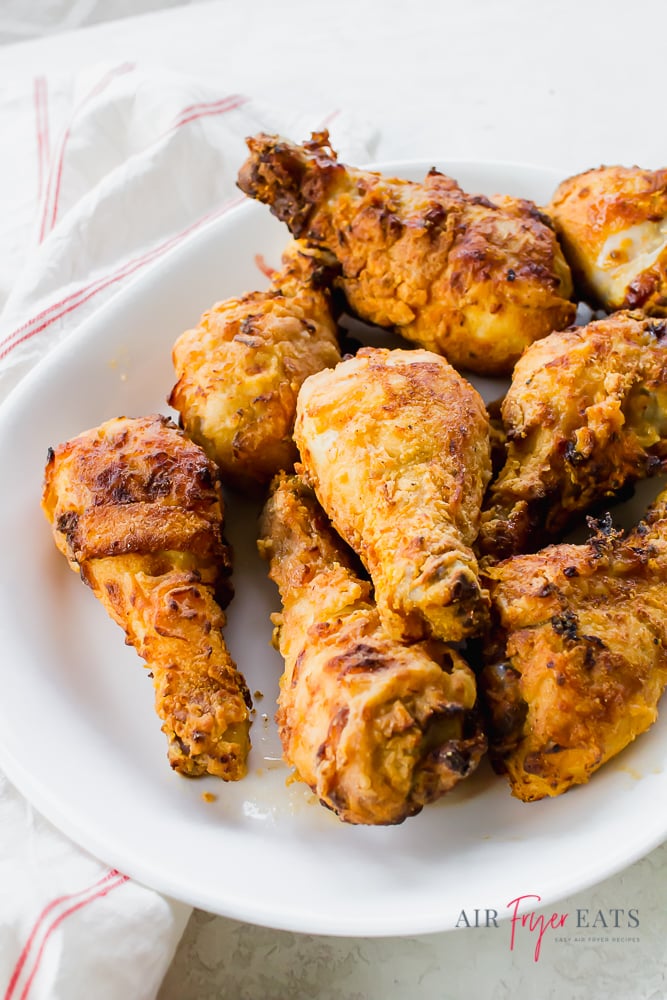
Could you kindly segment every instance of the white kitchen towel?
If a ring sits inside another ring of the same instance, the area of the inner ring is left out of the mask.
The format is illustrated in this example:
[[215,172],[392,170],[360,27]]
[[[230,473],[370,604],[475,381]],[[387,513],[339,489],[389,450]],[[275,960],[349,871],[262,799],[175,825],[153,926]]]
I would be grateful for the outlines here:
[[[260,130],[278,132],[303,140],[312,131],[329,126],[335,146],[354,163],[372,159],[373,135],[367,124],[333,108],[294,111],[271,109],[216,83],[159,70],[123,64],[92,67],[75,77],[49,78],[41,76],[18,82],[0,97],[0,118],[5,154],[0,161],[0,401],[26,372],[129,281],[210,220],[226,212],[241,199],[234,180],[245,155],[244,137]],[[0,772],[0,1000],[151,1000],[155,995],[189,915],[189,907],[164,898],[86,854],[39,816]]]

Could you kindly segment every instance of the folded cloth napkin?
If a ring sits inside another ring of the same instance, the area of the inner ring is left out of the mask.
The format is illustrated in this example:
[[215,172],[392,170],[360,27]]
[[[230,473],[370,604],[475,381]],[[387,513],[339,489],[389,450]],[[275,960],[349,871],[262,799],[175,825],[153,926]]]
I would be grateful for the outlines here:
[[[72,78],[38,77],[18,83],[0,99],[5,155],[0,166],[0,213],[4,230],[0,248],[0,401],[39,360],[126,283],[207,222],[231,209],[240,199],[234,178],[245,154],[244,137],[262,129],[304,139],[314,130],[330,126],[334,145],[354,163],[371,159],[373,138],[366,124],[332,108],[282,113],[212,83],[173,73],[123,64],[92,67]],[[0,772],[0,1000],[148,1000],[155,996],[190,913],[190,907],[165,898],[88,855],[37,814]]]

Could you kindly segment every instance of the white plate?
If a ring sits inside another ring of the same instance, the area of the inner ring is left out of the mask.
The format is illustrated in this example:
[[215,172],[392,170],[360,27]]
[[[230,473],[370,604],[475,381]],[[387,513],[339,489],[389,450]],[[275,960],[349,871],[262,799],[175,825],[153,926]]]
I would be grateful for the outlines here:
[[[493,776],[487,765],[449,796],[399,827],[374,829],[347,827],[318,805],[303,785],[286,785],[273,718],[281,660],[270,648],[269,612],[277,607],[277,593],[254,549],[255,517],[247,504],[230,509],[227,532],[236,549],[236,597],[229,611],[228,642],[253,691],[262,690],[253,727],[253,748],[247,780],[229,786],[212,779],[189,781],[170,772],[159,722],[153,711],[153,688],[133,650],[124,647],[122,634],[57,553],[38,503],[47,447],[113,416],[169,412],[164,401],[173,381],[169,352],[174,340],[211,302],[264,284],[253,260],[258,251],[275,265],[287,234],[263,206],[248,204],[212,224],[127,288],[44,362],[18,388],[0,412],[0,468],[4,470],[0,512],[1,587],[0,761],[8,776],[41,811],[82,846],[149,886],[206,909],[252,922],[304,932],[357,935],[413,934],[453,928],[462,909],[493,908],[505,917],[509,901],[532,892],[545,904],[592,884],[639,858],[667,838],[667,811],[655,805],[667,800],[667,727],[664,719],[583,787],[555,800],[526,805],[511,798],[504,780]],[[508,165],[443,164],[469,190],[491,194],[500,191],[546,201],[560,179],[552,171]],[[420,179],[431,164],[386,165],[389,171]],[[202,800],[204,790],[218,795],[214,804]]]

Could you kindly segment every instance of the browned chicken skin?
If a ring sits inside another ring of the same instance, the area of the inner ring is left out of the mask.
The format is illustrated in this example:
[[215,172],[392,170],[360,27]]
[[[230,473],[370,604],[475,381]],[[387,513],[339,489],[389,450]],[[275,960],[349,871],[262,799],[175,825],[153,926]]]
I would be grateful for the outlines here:
[[249,745],[249,693],[226,648],[221,630],[226,620],[215,594],[224,600],[230,595],[223,575],[229,572],[229,553],[221,537],[222,503],[216,470],[206,455],[164,416],[112,419],[49,452],[42,506],[53,528],[55,543],[119,625],[153,674],[157,708],[167,739],[170,765],[184,775],[214,774],[228,781],[244,776]]
[[334,810],[343,821],[360,824],[396,824],[419,811],[473,771],[485,749],[485,740],[478,727],[474,711],[476,687],[473,673],[457,653],[436,641],[403,646],[390,638],[382,626],[366,580],[361,579],[344,544],[334,532],[311,491],[298,477],[282,477],[275,482],[261,521],[260,551],[270,562],[270,575],[280,589],[284,610],[277,618],[279,648],[285,659],[277,718],[285,759],[325,805]]
[[256,491],[281,469],[291,469],[297,456],[292,434],[298,389],[307,376],[340,360],[335,323],[331,311],[327,266],[320,256],[304,253],[302,247],[294,241],[283,256],[283,269],[273,274],[270,289],[219,302],[203,315],[198,326],[185,332],[175,343],[172,356],[178,378],[168,402],[178,410],[185,430],[219,466],[225,481],[245,491]]
[[621,489],[624,485],[667,470],[667,321],[648,319],[640,312],[621,312],[585,326],[555,333],[529,347],[517,365],[501,410],[508,441],[505,465],[489,489],[478,544],[481,552],[496,559],[538,548],[568,527],[574,516]]
[[507,772],[513,795],[525,801],[561,794],[573,785],[586,782],[593,772],[649,727],[657,717],[657,705],[667,679],[667,491],[662,494],[646,520],[624,539],[611,530],[610,519],[601,522],[598,534],[587,545],[555,545],[534,554],[513,557],[487,570],[496,624],[486,651],[490,665],[483,670],[480,683],[488,709],[490,748],[497,767]]
[[393,350],[365,348],[333,369],[309,377],[299,393],[295,434],[305,474],[330,519],[345,541],[360,555],[372,578],[380,617],[388,633],[400,642],[432,637],[456,642],[477,631],[485,618],[489,598],[479,583],[477,562],[471,547],[478,532],[481,502],[490,473],[488,418],[479,394],[442,357],[423,350]]
[[555,223],[567,258],[583,294],[606,310],[641,308],[650,315],[667,316],[667,169],[653,171],[615,166],[591,170],[568,179],[559,186],[548,209]]
[[341,283],[351,308],[364,320],[396,329],[402,336],[444,356],[455,366],[486,374],[509,373],[525,346],[574,320],[575,308],[569,300],[572,289],[570,273],[547,217],[531,202],[502,196],[490,198],[465,194],[454,180],[432,169],[422,183],[386,178],[376,173],[349,168],[338,162],[325,133],[314,133],[312,141],[299,146],[277,137],[263,134],[247,140],[251,155],[239,173],[239,186],[247,194],[270,205],[273,213],[288,225],[293,235],[332,252],[342,267]]

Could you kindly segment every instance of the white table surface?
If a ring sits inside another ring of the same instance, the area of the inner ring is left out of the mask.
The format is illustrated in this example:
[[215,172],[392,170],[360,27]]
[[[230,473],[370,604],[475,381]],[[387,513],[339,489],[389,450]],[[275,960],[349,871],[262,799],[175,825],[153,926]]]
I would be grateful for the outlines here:
[[[667,162],[664,57],[667,4],[662,0],[464,0],[458,2],[338,0],[335,5],[297,0],[241,2],[225,0],[151,13],[0,49],[0,87],[15,75],[71,70],[100,59],[128,59],[210,77],[230,90],[304,108],[316,103],[354,109],[378,131],[376,158],[468,158],[550,164],[570,173],[605,162],[660,167]],[[278,1000],[286,997],[457,1000],[461,997],[560,1000],[663,1000],[667,995],[665,950],[667,845],[624,872],[544,912],[587,910],[590,924],[600,909],[611,924],[610,910],[638,910],[639,927],[582,930],[565,942],[552,929],[545,933],[540,960],[533,962],[534,935],[522,934],[511,952],[509,925],[390,940],[335,939],[273,931],[196,911],[159,995],[159,1000]]]

